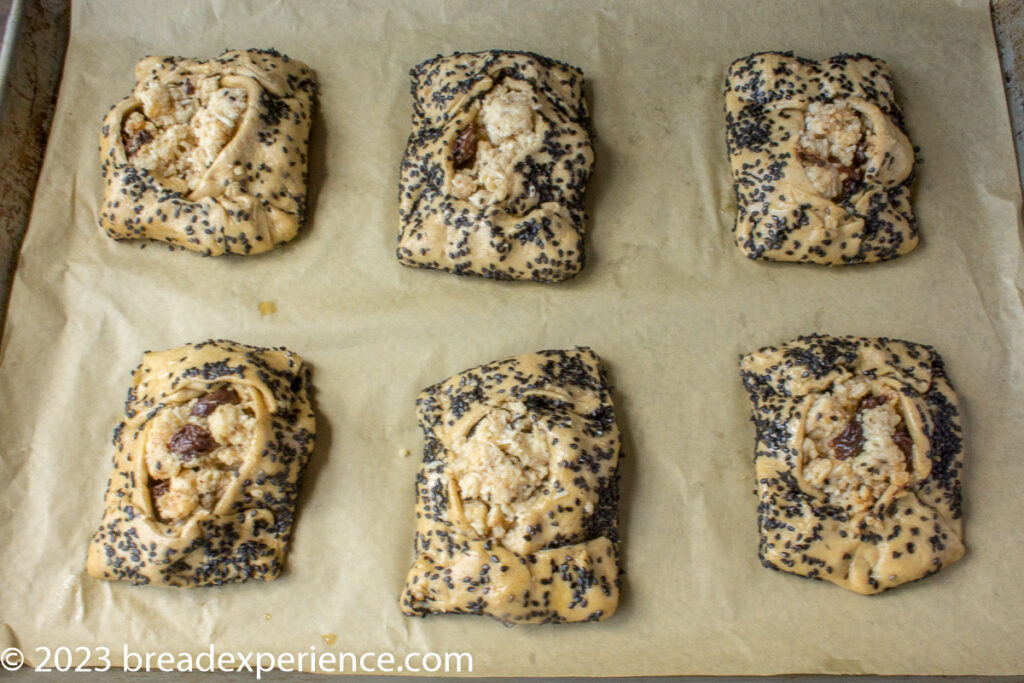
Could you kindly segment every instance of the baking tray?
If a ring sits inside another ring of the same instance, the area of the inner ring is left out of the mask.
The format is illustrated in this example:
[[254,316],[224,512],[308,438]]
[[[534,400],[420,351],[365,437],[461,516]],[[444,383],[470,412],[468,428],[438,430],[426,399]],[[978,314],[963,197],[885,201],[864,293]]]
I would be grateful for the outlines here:
[[[1019,51],[1019,45],[1014,50],[1014,44],[1012,38],[1015,36],[1019,37],[1020,17],[1020,2],[1002,2],[994,4],[993,11],[993,20],[997,33],[1001,31],[1006,33],[1006,26],[1016,26],[1009,31],[1010,37],[1009,42],[1005,41],[1001,53],[1005,68],[1009,63],[1011,70],[1007,79],[1008,85],[1008,98],[1011,102],[1012,107],[1011,112],[1019,118],[1020,102],[1020,98],[1019,79],[1020,73],[1017,67],[1021,62]],[[52,10],[53,24],[44,23],[43,26],[48,26],[52,32],[56,37],[50,37],[49,40],[56,40],[59,45],[60,41],[60,32],[59,28],[61,13],[60,15],[61,8],[60,3],[54,3],[51,5],[33,5],[33,12],[40,7],[47,7]],[[25,17],[28,12],[28,8],[15,3],[14,10],[12,14],[15,18],[21,18],[17,26],[25,27],[31,24],[30,20]],[[13,241],[9,239],[7,244],[17,243],[24,232],[24,228],[22,228],[22,232],[18,232],[13,221],[4,226],[14,228],[13,230],[4,230],[14,235]],[[27,205],[23,204],[20,210],[25,217],[26,225],[28,216],[31,212],[31,202]],[[12,140],[16,142],[25,140],[27,136],[22,134],[4,138],[6,140]],[[33,147],[35,151],[37,159],[42,159],[43,146],[37,144]],[[57,81],[55,76],[50,76],[54,85],[54,87],[49,95],[41,95],[44,97],[50,97],[50,102],[55,94],[55,85]],[[59,74],[59,60],[56,60],[56,70],[51,64],[49,74]],[[34,103],[39,108],[38,95],[34,95],[28,100]],[[18,42],[24,40],[25,32],[13,34],[18,37]],[[40,109],[36,109],[36,113],[42,111],[44,115],[51,110],[44,106]],[[1015,135],[1020,136],[1020,126],[1019,121],[1016,124]],[[838,663],[834,666],[843,669],[843,663]],[[27,186],[31,187],[35,184],[30,181]],[[13,63],[16,61],[11,57],[9,63]],[[31,92],[38,92],[34,87]],[[62,40],[67,40],[67,32],[64,39]],[[415,443],[410,443],[411,446],[415,446]],[[5,131],[7,121],[5,120]],[[38,33],[45,33],[43,30]],[[40,82],[46,79],[39,79]],[[67,5],[63,9],[67,10]],[[11,54],[15,54],[12,49]],[[29,165],[30,171],[31,173],[31,165]],[[15,247],[12,251],[17,251]],[[36,50],[40,49],[37,45]],[[1009,49],[1006,45],[1010,45]],[[9,82],[5,79],[5,83]]]

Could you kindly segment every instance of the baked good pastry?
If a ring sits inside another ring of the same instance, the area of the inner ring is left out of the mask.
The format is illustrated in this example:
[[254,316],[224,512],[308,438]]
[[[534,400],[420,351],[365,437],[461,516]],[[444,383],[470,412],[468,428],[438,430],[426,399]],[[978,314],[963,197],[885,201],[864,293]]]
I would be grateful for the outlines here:
[[961,505],[962,436],[956,396],[937,352],[929,346],[891,339],[809,335],[741,357],[741,376],[753,404],[752,417],[757,433],[755,460],[759,492],[760,561],[767,567],[833,583],[861,594],[875,594],[934,573],[963,557]]
[[99,215],[99,224],[113,239],[149,238],[212,255],[261,253],[294,238],[306,217],[307,148],[316,84],[311,68],[273,50],[228,51],[210,60],[147,56],[135,66],[137,85],[131,95],[114,106],[104,118],[100,146],[106,199]]
[[401,166],[398,259],[406,265],[507,280],[562,281],[574,275],[584,267],[584,192],[593,167],[590,120],[583,94],[583,73],[570,65],[528,52],[489,51],[455,54],[426,61],[411,70],[413,103],[412,130]]
[[884,261],[910,252],[918,244],[918,232],[909,197],[915,159],[901,112],[895,101],[892,76],[885,62],[866,55],[838,55],[820,62],[769,51],[735,61],[729,69],[725,93],[727,139],[736,196],[735,242],[749,258],[834,265]]
[[598,358],[589,348],[532,353],[472,368],[424,390],[416,402],[426,441],[423,462],[416,480],[417,505],[416,558],[406,580],[400,606],[408,616],[447,613],[485,614],[508,623],[603,621],[615,612],[620,592],[617,523],[619,436],[608,386]]
[[310,402],[310,370],[299,356],[283,348],[260,348],[223,340],[211,340],[165,351],[146,353],[135,371],[125,404],[125,417],[114,430],[113,473],[109,481],[103,520],[88,549],[87,570],[92,577],[166,586],[204,586],[255,579],[271,580],[280,575],[291,535],[300,480],[314,444],[315,418]]

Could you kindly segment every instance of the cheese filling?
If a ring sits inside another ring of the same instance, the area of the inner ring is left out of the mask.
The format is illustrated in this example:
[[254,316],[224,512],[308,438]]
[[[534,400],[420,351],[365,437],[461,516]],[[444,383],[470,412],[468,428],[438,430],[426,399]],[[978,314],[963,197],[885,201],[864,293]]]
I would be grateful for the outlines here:
[[238,395],[232,389],[219,389],[177,405],[165,407],[153,419],[147,431],[144,456],[154,510],[158,518],[165,523],[182,522],[199,510],[212,511],[238,473],[239,468],[252,451],[255,438],[255,418],[250,409],[240,404]]
[[[452,445],[454,456],[450,467],[461,496],[464,514],[471,527],[481,536],[502,542],[507,534],[532,506],[537,496],[544,495],[544,488],[551,466],[551,451],[546,427],[541,421],[533,422],[525,405],[519,402],[511,402],[489,412],[472,428],[467,436],[457,438]],[[513,547],[517,539],[508,539]]]
[[822,196],[831,199],[851,193],[863,179],[867,158],[864,152],[868,143],[869,126],[866,120],[845,100],[839,99],[829,103],[811,102],[804,116],[804,127],[798,144],[798,156],[811,183]]
[[539,134],[536,130],[536,111],[541,107],[527,84],[505,78],[484,95],[476,116],[469,128],[463,130],[455,144],[455,174],[452,180],[452,193],[459,199],[468,201],[478,208],[504,201],[512,193],[515,162],[528,150],[536,146],[539,141]]
[[247,94],[244,89],[222,87],[218,76],[187,78],[181,83],[169,85],[151,81],[137,85],[135,94],[141,102],[141,108],[130,113],[124,120],[122,134],[124,149],[130,163],[161,177],[180,179],[191,190],[197,186],[203,174],[235,134],[241,117],[247,106]]
[[852,378],[833,386],[831,390],[818,396],[809,409],[803,446],[803,477],[809,485],[825,494],[829,504],[839,506],[852,516],[873,516],[884,508],[912,482],[913,474],[910,461],[913,445],[904,420],[898,409],[898,397],[892,393],[872,395],[867,380]]

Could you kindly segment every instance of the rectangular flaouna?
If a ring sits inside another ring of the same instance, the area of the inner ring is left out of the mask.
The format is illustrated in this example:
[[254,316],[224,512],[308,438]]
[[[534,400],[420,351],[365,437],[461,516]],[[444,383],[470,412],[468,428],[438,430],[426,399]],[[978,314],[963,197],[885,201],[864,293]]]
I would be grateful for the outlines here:
[[99,215],[99,225],[114,239],[154,239],[209,255],[262,253],[295,237],[306,216],[307,148],[316,88],[315,75],[307,65],[272,50],[229,51],[211,60],[147,56],[134,67],[137,83],[131,95],[112,107],[104,119],[100,143],[105,200]]
[[915,155],[896,99],[888,65],[868,55],[840,55],[818,62],[783,53],[758,53],[732,63],[728,73],[725,96],[727,137],[737,208],[734,230],[735,243],[749,258],[835,265],[884,261],[910,252],[918,244],[918,233],[910,201]]
[[585,348],[528,354],[470,369],[423,391],[417,402],[426,441],[423,461],[416,483],[417,505],[416,558],[407,578],[400,605],[408,616],[445,613],[484,614],[508,623],[601,621],[615,613],[619,595],[619,548],[617,528],[619,433],[606,380],[597,355]]
[[741,357],[741,375],[753,405],[752,412],[757,434],[755,460],[760,500],[758,511],[761,562],[767,567],[832,583],[862,594],[878,593],[933,574],[963,557],[961,506],[962,439],[957,400],[940,356],[929,346],[891,339],[811,335]]
[[406,265],[507,280],[562,281],[574,275],[584,267],[585,189],[593,167],[590,118],[583,93],[583,74],[579,69],[533,53],[490,51],[438,57],[424,62],[411,70],[413,103],[412,129],[401,168],[398,260]]
[[283,348],[265,349],[223,340],[212,340],[166,351],[146,353],[134,374],[125,405],[125,418],[115,429],[113,471],[108,484],[103,520],[90,545],[87,560],[88,573],[97,578],[167,586],[205,586],[256,579],[273,580],[281,573],[291,536],[301,475],[314,446],[315,418],[310,402],[310,371],[299,356]]

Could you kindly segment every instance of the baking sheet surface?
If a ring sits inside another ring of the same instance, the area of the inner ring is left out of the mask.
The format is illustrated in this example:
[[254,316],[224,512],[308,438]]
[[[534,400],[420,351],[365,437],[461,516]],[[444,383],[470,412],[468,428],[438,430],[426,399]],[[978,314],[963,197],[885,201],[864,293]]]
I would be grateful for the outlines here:
[[[117,665],[125,642],[135,651],[225,651],[470,652],[476,675],[729,674],[796,672],[1020,674],[1024,608],[1020,437],[1024,426],[1021,199],[987,2],[707,2],[354,2],[252,3],[76,2],[61,95],[10,306],[0,368],[0,647],[108,646]],[[405,618],[396,601],[412,556],[413,484],[421,445],[412,402],[421,388],[475,364],[529,351],[576,345],[591,345],[607,361],[626,447],[621,514],[626,572],[621,610],[602,624],[507,628],[489,619],[465,617]],[[946,360],[964,412],[966,559],[930,579],[871,598],[763,569],[757,563],[752,424],[737,370],[737,354],[812,331],[899,337],[935,345]],[[109,442],[133,368],[145,351],[210,337],[293,348],[312,363],[321,419],[286,572],[279,581],[196,590],[138,587],[90,579],[83,570],[87,543],[100,518],[111,456]],[[408,69],[434,54],[493,48],[529,49],[583,68],[596,130],[597,167],[589,192],[589,262],[583,274],[565,284],[499,283],[401,267],[395,259],[398,166],[409,127]],[[213,258],[108,240],[94,224],[102,194],[97,146],[101,117],[133,88],[133,63],[146,54],[212,57],[225,48],[270,47],[311,64],[321,83],[311,171],[312,220],[296,242],[264,256]],[[733,200],[724,136],[721,87],[731,60],[765,49],[790,49],[807,58],[862,51],[889,61],[914,142],[923,151],[913,198],[924,238],[917,251],[894,263],[836,269],[751,263],[731,243]],[[261,316],[259,302],[274,301],[277,313]]]

